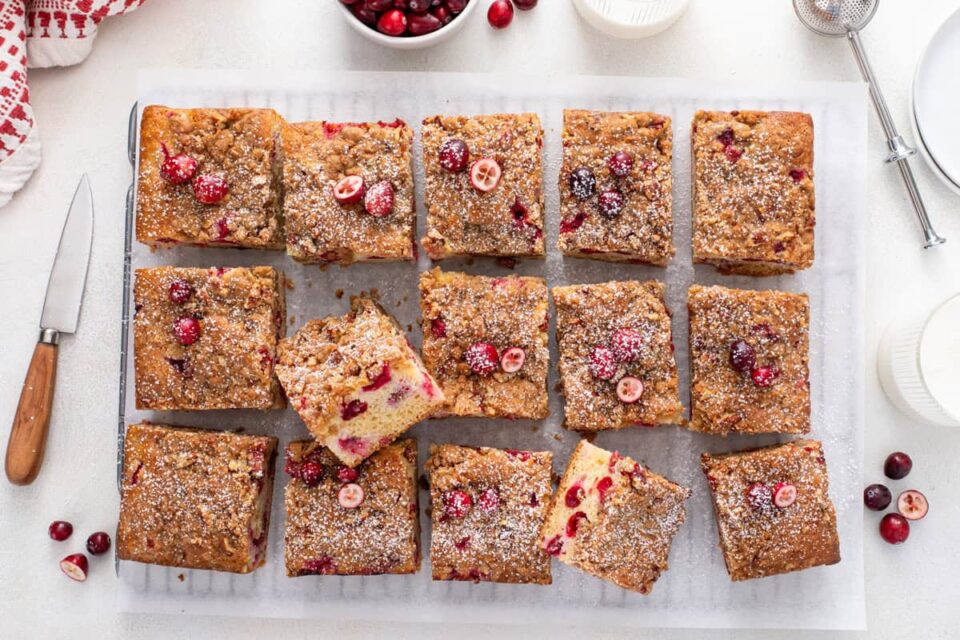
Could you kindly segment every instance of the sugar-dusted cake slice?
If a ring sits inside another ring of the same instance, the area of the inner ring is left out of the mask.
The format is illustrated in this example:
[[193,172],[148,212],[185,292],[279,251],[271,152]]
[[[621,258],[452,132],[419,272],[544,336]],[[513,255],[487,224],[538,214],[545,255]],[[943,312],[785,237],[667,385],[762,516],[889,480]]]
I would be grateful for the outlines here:
[[195,268],[156,267],[136,270],[134,287],[135,314],[133,320],[136,399],[138,409],[167,410],[197,410],[243,408],[266,409],[281,408],[286,404],[274,370],[278,343],[285,333],[284,275],[271,267]]
[[807,113],[750,111],[717,112],[699,111],[694,118],[692,134],[693,158],[693,256],[695,262],[712,264],[722,272],[758,276],[775,275],[810,268],[814,260],[815,203],[813,173],[814,144],[812,117]]
[[128,426],[124,440],[124,447],[120,513],[117,531],[117,552],[120,559],[160,565],[241,573],[248,573],[265,564],[277,438],[142,423]]
[[662,572],[667,570],[671,542],[685,520],[684,502],[690,495],[690,491],[652,472],[629,458],[602,449],[582,439],[574,451],[549,509],[541,534],[541,544],[549,554],[570,565],[624,588],[647,595]]
[[285,546],[286,571],[288,576],[333,575],[408,574],[420,570],[420,539],[417,476],[417,445],[414,439],[401,439],[379,450],[357,467],[346,467],[331,452],[314,441],[294,441],[287,446],[285,469],[290,478],[285,490],[286,523]]
[[431,562],[433,579],[545,584],[552,582],[549,556],[538,543],[538,535],[552,491],[552,453],[441,445],[434,445],[426,465],[429,476],[432,510]]
[[660,282],[614,281],[600,284],[554,287],[553,293],[557,317],[557,337],[560,355],[559,368],[565,401],[565,426],[570,429],[584,431],[615,429],[635,425],[679,424],[683,419],[676,362],[674,358],[670,315],[664,303],[664,284]]
[[674,254],[672,235],[672,130],[670,118],[656,113],[638,112],[607,112],[580,110],[564,110],[563,159],[560,173],[561,217],[558,247],[564,254],[585,258],[666,265]]
[[152,246],[187,244],[206,246],[236,246],[263,249],[282,249],[284,245],[282,206],[282,118],[272,109],[180,109],[151,105],[144,109],[141,120],[137,189],[136,237],[139,241]]
[[828,494],[828,476],[821,443],[814,440],[797,440],[780,445],[722,455],[702,454],[701,463],[711,490],[722,552],[731,580],[738,581],[785,573],[840,562],[840,553],[835,510]]
[[427,233],[422,242],[427,254],[433,259],[472,255],[544,257],[543,227],[544,216],[543,174],[541,153],[543,132],[539,117],[535,113],[474,116],[435,116],[423,120],[422,136],[427,216]]
[[510,276],[495,278],[443,271],[435,268],[422,274],[420,281],[422,320],[424,334],[423,355],[426,367],[442,387],[447,401],[443,410],[450,415],[542,419],[548,416],[547,380],[549,363],[548,336],[548,291],[543,278]]
[[425,368],[395,320],[368,296],[352,298],[350,312],[344,316],[312,320],[291,337],[280,342],[276,372],[289,400],[315,438],[327,447],[345,464],[352,467],[394,440],[417,422],[429,416],[444,404],[444,394]]
[[391,122],[357,123],[306,122],[290,124],[284,130],[284,204],[287,252],[299,262],[348,264],[360,261],[414,259],[416,217],[411,153],[413,132],[402,120]]
[[810,398],[808,365],[809,301],[807,295],[775,291],[757,291],[692,285],[688,297],[691,371],[691,429],[725,436],[728,432],[757,433],[807,433],[810,429]]

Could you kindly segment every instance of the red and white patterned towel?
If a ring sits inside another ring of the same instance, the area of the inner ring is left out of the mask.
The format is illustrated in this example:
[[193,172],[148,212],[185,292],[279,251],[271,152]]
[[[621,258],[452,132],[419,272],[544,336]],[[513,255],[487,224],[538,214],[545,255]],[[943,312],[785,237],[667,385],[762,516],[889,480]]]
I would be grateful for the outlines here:
[[0,206],[6,204],[15,192],[21,188],[39,164],[41,159],[40,140],[30,101],[26,69],[30,67],[66,66],[81,62],[89,54],[100,22],[107,17],[132,11],[146,0],[0,0]]

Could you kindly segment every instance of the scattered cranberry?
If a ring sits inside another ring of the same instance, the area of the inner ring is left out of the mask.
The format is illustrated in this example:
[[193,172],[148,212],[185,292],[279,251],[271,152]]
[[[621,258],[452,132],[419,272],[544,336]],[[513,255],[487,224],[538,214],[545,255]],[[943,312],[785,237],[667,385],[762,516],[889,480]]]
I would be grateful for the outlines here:
[[199,338],[201,334],[201,328],[198,320],[189,316],[180,317],[175,323],[173,329],[175,337],[180,344],[185,346],[189,346],[195,343]]
[[72,535],[73,527],[71,523],[64,521],[54,521],[48,526],[48,531],[50,538],[56,541],[63,541],[67,539]]
[[624,177],[628,175],[633,168],[634,162],[632,155],[625,151],[617,151],[608,161],[608,167],[611,173],[617,177]]
[[604,502],[606,492],[609,491],[613,484],[613,480],[611,476],[605,476],[597,482],[596,487],[598,494],[599,499],[601,503]]
[[362,176],[350,175],[339,180],[333,188],[333,195],[336,201],[341,205],[349,205],[358,203],[363,198],[365,190],[365,185]]
[[790,483],[779,482],[775,485],[773,491],[773,502],[775,506],[782,509],[790,506],[796,501],[798,493],[796,486]]
[[480,510],[486,513],[490,513],[495,511],[499,508],[500,502],[500,497],[498,491],[494,488],[491,487],[486,489],[478,495],[477,505]]
[[906,541],[909,536],[910,530],[909,522],[906,518],[899,514],[893,513],[887,513],[881,520],[879,527],[880,533],[884,540],[891,544],[900,544]]
[[170,156],[165,144],[162,148],[165,158],[160,169],[160,174],[162,178],[175,185],[182,184],[191,180],[197,172],[198,165],[195,159],[185,154],[178,154],[174,156]]
[[567,537],[571,538],[575,537],[578,529],[580,520],[586,520],[587,517],[584,511],[578,511],[571,515],[566,524],[565,531]]
[[598,345],[593,348],[589,355],[589,362],[588,367],[593,377],[602,380],[608,380],[612,379],[616,372],[617,365],[616,358],[613,351],[606,346]]
[[371,186],[366,192],[364,196],[364,209],[371,215],[375,217],[383,217],[388,215],[393,211],[394,205],[394,189],[392,184],[387,181],[381,181]]
[[644,387],[643,382],[634,377],[629,376],[625,376],[618,381],[616,388],[616,392],[619,399],[623,402],[629,404],[635,403],[641,398]]
[[519,347],[511,347],[502,354],[500,361],[500,365],[504,372],[511,373],[518,371],[522,368],[525,361],[525,353],[523,349]]
[[563,542],[560,535],[558,534],[545,543],[544,547],[548,554],[552,556],[558,556],[561,554],[563,546]]
[[368,408],[368,404],[357,399],[355,399],[341,406],[340,413],[341,417],[344,421],[348,421],[366,412]]
[[921,492],[914,490],[907,490],[900,494],[898,498],[897,506],[899,513],[909,520],[919,520],[925,517],[928,511],[928,503],[926,498]]
[[624,203],[624,197],[620,192],[614,189],[610,189],[603,192],[599,195],[598,200],[599,209],[602,215],[609,219],[617,218],[622,211]]
[[870,510],[881,511],[887,508],[890,504],[892,500],[892,495],[889,489],[885,486],[881,484],[870,484],[864,491],[863,498],[865,506]]
[[887,477],[893,479],[901,479],[907,476],[912,469],[912,460],[908,454],[901,452],[893,452],[886,458],[884,466],[884,472]]
[[362,388],[362,392],[372,392],[378,390],[389,383],[392,379],[391,369],[388,363],[384,363],[380,370],[370,383]]
[[91,534],[86,541],[86,550],[93,555],[99,555],[108,551],[111,545],[111,538],[107,533],[102,531]]
[[741,374],[745,374],[752,373],[755,365],[755,352],[752,346],[744,340],[737,340],[730,345],[730,362],[732,367]]
[[499,364],[499,356],[496,348],[491,344],[487,342],[476,342],[467,349],[464,355],[465,360],[472,371],[482,376],[486,376],[494,372],[497,368]]
[[513,6],[510,0],[494,0],[489,7],[487,17],[489,24],[496,29],[503,29],[507,27],[511,24],[514,14]]
[[168,297],[171,302],[175,304],[183,304],[187,302],[193,293],[193,288],[189,283],[183,280],[177,279],[170,284],[168,292]]
[[71,554],[60,561],[60,568],[67,576],[76,581],[81,582],[85,581],[87,577],[88,567],[88,561],[85,555],[81,554]]
[[467,493],[461,490],[451,490],[442,494],[442,502],[445,516],[449,518],[463,518],[468,514],[473,504],[472,497]]
[[324,468],[319,462],[313,461],[306,461],[300,467],[298,473],[299,478],[309,487],[314,487],[320,484],[324,474]]
[[467,168],[470,154],[469,149],[465,142],[459,139],[449,139],[444,142],[440,148],[439,153],[439,161],[441,168],[452,173],[458,173],[463,171]]
[[630,362],[636,360],[639,356],[645,341],[644,336],[639,332],[631,328],[621,328],[616,331],[611,338],[611,347],[616,358],[620,362]]
[[513,0],[513,3],[518,9],[526,11],[534,8],[537,6],[538,0]]
[[342,483],[347,483],[354,482],[358,478],[359,472],[354,468],[342,466],[338,469],[337,474],[338,480]]
[[776,368],[769,366],[762,366],[754,369],[751,374],[751,377],[755,386],[762,388],[771,387],[779,376],[779,372]]
[[746,492],[747,501],[754,510],[761,511],[767,509],[772,502],[773,498],[773,492],[769,487],[761,483],[753,483],[748,488]]
[[470,177],[472,186],[476,189],[482,192],[487,192],[491,191],[497,187],[501,178],[502,172],[501,168],[495,159],[491,158],[482,158],[473,163],[470,170]]
[[583,167],[579,167],[571,172],[568,182],[572,194],[579,200],[585,200],[594,195],[596,188],[596,179],[593,173],[587,168]]
[[392,9],[382,14],[377,21],[377,30],[389,36],[401,36],[407,29],[408,22],[406,14],[402,11],[398,9]]
[[222,200],[228,194],[228,186],[224,178],[215,175],[205,174],[198,175],[193,183],[193,187],[194,197],[201,203],[210,205],[215,204]]
[[575,484],[569,488],[564,497],[565,503],[567,507],[572,509],[578,507],[581,503],[585,496],[584,488],[579,484]]
[[338,502],[343,508],[352,509],[359,507],[363,503],[365,495],[364,490],[358,485],[353,483],[349,483],[342,486],[338,493]]

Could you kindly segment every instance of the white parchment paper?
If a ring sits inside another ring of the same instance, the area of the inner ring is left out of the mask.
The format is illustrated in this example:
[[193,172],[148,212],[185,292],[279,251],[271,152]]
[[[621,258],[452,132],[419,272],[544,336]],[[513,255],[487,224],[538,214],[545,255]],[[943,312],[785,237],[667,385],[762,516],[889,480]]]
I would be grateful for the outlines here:
[[[673,544],[669,567],[646,598],[553,562],[554,585],[542,586],[432,582],[429,567],[430,520],[422,513],[424,565],[417,576],[319,577],[286,578],[282,561],[284,475],[278,470],[267,565],[246,577],[120,562],[119,609],[131,611],[303,618],[365,618],[387,620],[574,624],[619,624],[632,627],[865,628],[861,490],[864,408],[863,333],[866,103],[862,84],[824,83],[750,85],[687,80],[570,76],[526,77],[432,73],[266,73],[176,70],[143,73],[140,80],[139,107],[158,103],[176,107],[237,106],[273,107],[289,120],[391,120],[398,115],[416,128],[426,115],[535,111],[543,120],[548,255],[545,261],[520,261],[514,272],[547,277],[550,286],[617,279],[665,279],[684,402],[689,388],[686,289],[693,282],[808,292],[811,298],[812,437],[824,440],[833,498],[838,512],[842,559],[840,565],[734,584],[724,569],[706,483],[699,469],[699,453],[730,451],[779,441],[775,436],[717,438],[670,427],[601,433],[596,444],[630,455],[694,492],[687,504],[687,520]],[[797,275],[763,279],[721,276],[708,267],[692,267],[690,245],[689,125],[696,109],[798,109],[812,114],[815,126],[815,165],[817,197],[816,262],[812,269]],[[564,107],[656,111],[674,118],[674,203],[676,256],[667,269],[562,258],[557,249],[560,132]],[[418,264],[377,264],[321,269],[299,265],[279,252],[181,248],[153,253],[133,240],[130,253],[132,265],[229,266],[267,264],[284,270],[296,286],[288,295],[289,333],[311,318],[346,311],[349,294],[374,288],[419,345],[417,274],[431,266],[424,256]],[[444,442],[555,451],[554,471],[561,473],[578,436],[562,429],[562,400],[553,390],[558,377],[551,371],[551,417],[543,422],[463,419],[432,420],[414,427],[423,464],[429,444]],[[278,435],[282,444],[308,434],[294,411],[255,412],[241,411],[153,413],[134,410],[132,336],[126,346],[128,395],[121,420],[131,423],[142,419]],[[507,273],[490,259],[442,262],[443,268],[481,274]],[[418,132],[416,154],[418,204],[422,202],[422,174]],[[424,226],[421,204],[418,237]]]

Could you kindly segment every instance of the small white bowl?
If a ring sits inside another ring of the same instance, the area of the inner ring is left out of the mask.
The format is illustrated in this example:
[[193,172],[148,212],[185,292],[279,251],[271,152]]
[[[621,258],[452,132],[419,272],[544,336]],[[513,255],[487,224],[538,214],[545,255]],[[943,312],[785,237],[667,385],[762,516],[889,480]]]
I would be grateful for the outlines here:
[[593,27],[611,36],[624,39],[638,39],[652,36],[668,28],[681,16],[688,6],[689,0],[572,0],[584,20]]
[[481,0],[470,0],[463,11],[457,15],[448,23],[435,31],[419,36],[390,36],[382,33],[364,24],[353,15],[348,6],[337,0],[323,0],[335,2],[346,20],[355,30],[372,42],[391,48],[403,50],[411,50],[424,48],[435,45],[448,39],[462,28],[468,18],[481,2]]

